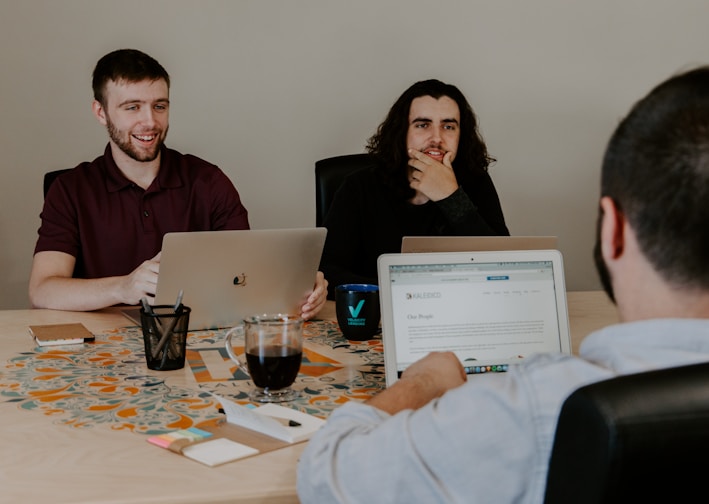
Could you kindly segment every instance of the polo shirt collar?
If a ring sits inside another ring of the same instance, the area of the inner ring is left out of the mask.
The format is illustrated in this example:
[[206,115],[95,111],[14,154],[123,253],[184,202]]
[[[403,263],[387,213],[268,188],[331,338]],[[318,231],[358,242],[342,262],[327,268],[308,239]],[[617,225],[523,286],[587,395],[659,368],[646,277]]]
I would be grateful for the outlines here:
[[178,169],[179,164],[172,160],[176,151],[172,151],[164,145],[161,147],[160,168],[157,178],[158,184],[158,189],[165,188],[177,188],[182,186],[183,182]]
[[[116,192],[133,185],[131,181],[125,177],[116,164],[112,154],[110,143],[105,148],[104,155],[107,179],[107,190],[110,192]],[[171,152],[164,145],[161,147],[160,162],[160,167],[157,178],[158,187],[154,189],[182,187],[182,180],[177,170],[171,170],[169,159]]]

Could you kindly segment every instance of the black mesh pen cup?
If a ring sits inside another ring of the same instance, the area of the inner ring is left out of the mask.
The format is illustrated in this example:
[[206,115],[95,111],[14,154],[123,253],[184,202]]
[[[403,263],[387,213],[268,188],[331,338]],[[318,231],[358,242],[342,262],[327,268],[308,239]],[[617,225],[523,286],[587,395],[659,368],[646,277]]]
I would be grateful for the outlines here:
[[186,342],[189,324],[190,307],[180,305],[177,309],[171,305],[159,305],[151,307],[146,313],[145,308],[141,308],[141,322],[144,340],[146,362],[149,369],[161,371],[180,369],[185,366]]

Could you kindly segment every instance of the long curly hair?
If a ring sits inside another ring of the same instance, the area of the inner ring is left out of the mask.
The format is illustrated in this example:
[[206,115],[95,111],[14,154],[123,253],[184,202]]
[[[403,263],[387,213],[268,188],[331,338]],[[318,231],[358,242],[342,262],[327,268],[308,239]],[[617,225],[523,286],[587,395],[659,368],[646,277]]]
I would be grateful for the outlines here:
[[477,118],[471,106],[458,88],[435,79],[431,79],[417,82],[408,88],[397,100],[389,111],[384,121],[379,125],[375,134],[367,140],[366,150],[377,159],[379,173],[385,183],[406,199],[413,197],[415,191],[409,187],[408,172],[408,160],[406,140],[410,107],[414,99],[424,96],[430,96],[436,99],[446,96],[455,101],[458,106],[460,114],[460,137],[458,149],[453,164],[453,168],[459,183],[464,184],[467,179],[480,170],[485,171],[496,160],[488,154],[486,146],[479,132]]

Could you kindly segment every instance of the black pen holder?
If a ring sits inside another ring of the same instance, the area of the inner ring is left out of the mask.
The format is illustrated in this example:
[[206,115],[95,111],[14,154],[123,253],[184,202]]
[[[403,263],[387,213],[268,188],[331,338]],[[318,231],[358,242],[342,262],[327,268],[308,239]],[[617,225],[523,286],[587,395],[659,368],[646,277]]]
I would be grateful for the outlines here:
[[180,306],[176,311],[173,305],[159,305],[152,307],[147,313],[144,307],[140,310],[146,361],[148,369],[163,371],[179,369],[185,366],[186,344],[189,323],[190,307]]

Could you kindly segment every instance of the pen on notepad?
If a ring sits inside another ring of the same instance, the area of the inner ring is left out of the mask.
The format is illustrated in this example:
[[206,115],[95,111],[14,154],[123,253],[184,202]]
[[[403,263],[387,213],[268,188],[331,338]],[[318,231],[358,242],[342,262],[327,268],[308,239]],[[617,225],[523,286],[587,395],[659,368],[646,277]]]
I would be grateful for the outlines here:
[[[294,420],[268,415],[263,415],[268,417],[277,421],[283,425],[289,427],[298,427],[302,425],[302,424]],[[223,408],[219,408],[217,412],[224,414],[225,412]]]
[[273,419],[285,426],[292,427],[298,427],[302,424],[294,420],[278,417],[267,415],[268,416]]

